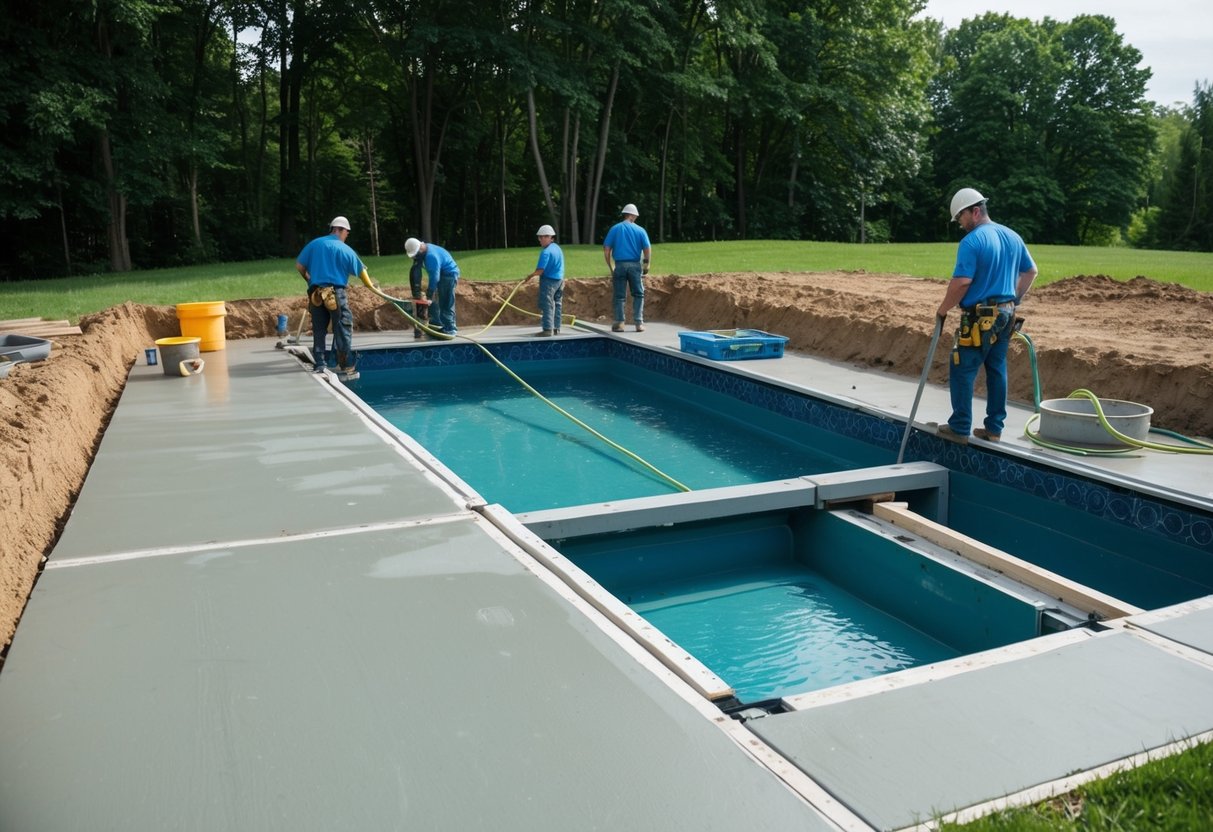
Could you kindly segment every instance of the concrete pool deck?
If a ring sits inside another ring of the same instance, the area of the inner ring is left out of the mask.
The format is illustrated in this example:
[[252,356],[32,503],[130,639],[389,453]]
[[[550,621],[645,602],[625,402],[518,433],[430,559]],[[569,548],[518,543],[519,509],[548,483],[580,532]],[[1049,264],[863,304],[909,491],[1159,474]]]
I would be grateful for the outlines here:
[[[791,713],[742,722],[726,718],[537,563],[458,482],[429,469],[422,448],[399,441],[266,339],[228,342],[198,377],[166,379],[160,367],[135,366],[66,527],[34,589],[0,679],[0,829],[191,829],[894,829],[1013,795],[1032,798],[1182,740],[1213,733],[1213,597],[1121,620],[1103,632],[1076,631],[800,697]],[[1200,507],[1213,507],[1208,459],[1144,452],[1139,459],[1071,460],[1015,438],[1031,410],[1017,408],[1000,449],[1100,475]],[[730,363],[733,369],[814,389],[831,400],[905,419],[917,382],[790,354],[781,360]],[[644,332],[612,336],[677,351],[679,328],[654,322]],[[920,423],[947,414],[947,391],[928,385],[917,413]],[[360,348],[412,337],[383,333],[357,337]],[[515,338],[535,328],[496,328],[486,340]]]

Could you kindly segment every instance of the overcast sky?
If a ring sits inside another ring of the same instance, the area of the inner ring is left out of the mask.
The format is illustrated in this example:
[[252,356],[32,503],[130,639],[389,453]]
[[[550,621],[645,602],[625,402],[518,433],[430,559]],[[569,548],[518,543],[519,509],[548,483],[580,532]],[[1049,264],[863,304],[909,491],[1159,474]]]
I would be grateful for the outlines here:
[[923,16],[942,20],[947,28],[955,28],[964,20],[992,11],[1038,21],[1047,16],[1059,21],[1068,21],[1081,14],[1101,14],[1113,18],[1123,39],[1142,53],[1142,65],[1154,71],[1146,92],[1148,98],[1165,105],[1192,104],[1195,82],[1213,80],[1213,1],[1205,0],[1024,0],[928,0]]

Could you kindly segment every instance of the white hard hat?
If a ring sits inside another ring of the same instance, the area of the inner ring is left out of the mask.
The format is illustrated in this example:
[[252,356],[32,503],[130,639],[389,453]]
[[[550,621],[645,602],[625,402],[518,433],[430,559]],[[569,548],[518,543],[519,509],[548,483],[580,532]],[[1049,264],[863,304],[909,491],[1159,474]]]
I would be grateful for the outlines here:
[[981,193],[972,188],[962,188],[953,196],[950,206],[951,217],[952,221],[956,221],[959,214],[964,210],[980,203],[984,203],[986,199]]
[[622,208],[620,213],[626,215],[628,214],[639,217],[639,212],[634,203],[628,203]]
[[345,216],[337,216],[330,222],[329,227],[332,228],[341,228],[346,230],[350,230],[349,222]]
[[404,246],[406,255],[410,258],[412,258],[416,256],[421,246],[421,241],[416,238],[407,238]]
[[555,237],[556,233],[554,229],[551,225],[545,224],[540,227],[536,233],[536,236],[550,236]]

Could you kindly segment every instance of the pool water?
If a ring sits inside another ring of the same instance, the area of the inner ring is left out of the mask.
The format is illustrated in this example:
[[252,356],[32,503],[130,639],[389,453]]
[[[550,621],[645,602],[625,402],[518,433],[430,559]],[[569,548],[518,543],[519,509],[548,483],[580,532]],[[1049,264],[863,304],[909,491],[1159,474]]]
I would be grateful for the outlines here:
[[[517,513],[675,492],[676,488],[556,412],[494,366],[462,366],[364,373],[357,394],[396,427],[410,435],[485,498]],[[688,400],[687,391],[668,393],[617,372],[611,362],[590,359],[529,362],[521,375],[545,396],[593,428],[693,490],[769,481],[853,467],[827,451],[785,438],[772,430],[757,427],[715,405],[706,408]]]
[[738,700],[752,702],[806,692],[958,656],[959,652],[872,606],[820,576],[800,567],[741,570],[699,579],[656,584],[633,596],[630,606],[733,687]]

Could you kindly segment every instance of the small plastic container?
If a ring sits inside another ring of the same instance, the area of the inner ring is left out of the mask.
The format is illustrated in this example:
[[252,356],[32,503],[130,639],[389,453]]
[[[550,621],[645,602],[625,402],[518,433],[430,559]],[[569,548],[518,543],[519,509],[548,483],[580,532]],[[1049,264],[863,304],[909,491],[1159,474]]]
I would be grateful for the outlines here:
[[753,329],[734,329],[736,330],[688,331],[679,333],[681,352],[702,356],[714,360],[724,361],[782,357],[788,338]]

